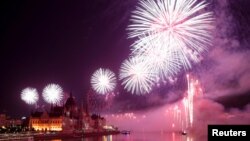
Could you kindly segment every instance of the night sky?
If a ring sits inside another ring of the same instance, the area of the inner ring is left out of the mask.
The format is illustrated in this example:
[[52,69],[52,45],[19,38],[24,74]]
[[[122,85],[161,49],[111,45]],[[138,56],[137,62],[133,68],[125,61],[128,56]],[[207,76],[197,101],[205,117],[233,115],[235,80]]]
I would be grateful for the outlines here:
[[128,17],[124,18],[124,22],[120,22],[121,15],[130,16],[126,14],[128,7],[123,7],[117,3],[111,3],[111,1],[102,1],[84,1],[72,3],[64,1],[42,2],[25,1],[7,2],[1,4],[1,80],[2,80],[0,110],[6,110],[11,112],[19,106],[21,111],[26,106],[20,99],[20,91],[27,86],[36,87],[40,94],[44,86],[49,83],[56,83],[62,86],[66,92],[71,92],[77,97],[82,98],[82,95],[86,93],[90,87],[89,81],[92,74],[99,67],[109,68],[117,72],[122,61],[128,56],[130,43],[126,38],[126,29]]
[[[71,92],[78,100],[84,97],[90,88],[90,77],[95,70],[101,67],[110,69],[118,74],[119,68],[121,64],[130,54],[130,46],[134,41],[127,38],[127,33],[126,29],[129,23],[130,13],[135,7],[137,0],[83,0],[78,2],[66,1],[1,1],[0,8],[0,61],[1,67],[0,72],[1,78],[0,93],[0,113],[5,112],[13,116],[20,116],[29,114],[31,107],[20,100],[20,94],[21,90],[28,86],[37,88],[40,96],[45,85],[49,83],[56,83],[62,86],[65,92]],[[248,0],[237,0],[222,1],[210,0],[217,19],[216,22],[217,33],[215,33],[216,38],[214,42],[216,45],[211,50],[202,63],[195,66],[192,72],[198,74],[204,85],[205,92],[208,92],[208,97],[216,100],[230,107],[230,100],[243,95],[245,100],[243,106],[250,102],[250,85],[249,81],[250,75],[249,57],[250,23],[249,9],[250,3]],[[141,97],[129,95],[120,90],[121,94],[116,100],[122,104],[116,107],[122,108],[123,104],[133,108],[142,107],[146,108],[157,103],[154,101],[160,100],[164,103],[169,102],[171,98],[175,100],[181,95],[172,96],[168,89],[175,90],[179,88],[183,88],[182,74],[180,73],[178,86],[165,86],[161,92],[160,97],[152,95]],[[39,103],[45,103],[41,98]],[[225,64],[232,64],[225,67]],[[227,97],[222,99],[218,97]],[[238,68],[231,68],[234,66]]]

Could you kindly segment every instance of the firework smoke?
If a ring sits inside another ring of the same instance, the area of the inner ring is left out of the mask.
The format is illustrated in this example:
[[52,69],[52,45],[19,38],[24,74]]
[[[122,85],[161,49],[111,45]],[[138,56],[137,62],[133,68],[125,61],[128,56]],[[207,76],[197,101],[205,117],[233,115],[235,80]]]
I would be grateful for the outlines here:
[[[137,40],[132,45],[132,58],[141,58],[140,60],[146,67],[149,74],[156,74],[156,77],[147,79],[144,77],[143,85],[137,86],[139,81],[128,81],[134,79],[134,75],[130,75],[124,76],[125,72],[120,76],[129,77],[126,81],[123,81],[124,87],[133,93],[141,94],[148,93],[152,90],[152,86],[159,81],[164,81],[171,77],[175,76],[182,68],[189,69],[192,67],[192,63],[196,63],[200,62],[202,56],[208,49],[211,44],[213,25],[213,21],[214,21],[212,12],[208,12],[204,10],[208,5],[204,1],[200,2],[196,0],[160,0],[158,1],[152,0],[140,1],[138,6],[132,15],[131,21],[132,23],[128,26],[129,38],[133,38]],[[122,70],[127,66],[124,64]]]

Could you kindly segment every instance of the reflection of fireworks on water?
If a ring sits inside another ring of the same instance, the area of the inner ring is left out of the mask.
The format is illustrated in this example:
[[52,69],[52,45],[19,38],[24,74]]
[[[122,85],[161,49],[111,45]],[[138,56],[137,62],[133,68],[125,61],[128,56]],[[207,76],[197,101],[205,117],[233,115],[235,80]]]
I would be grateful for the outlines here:
[[92,87],[97,93],[102,94],[106,94],[111,92],[115,89],[116,83],[116,78],[114,73],[108,69],[104,69],[100,68],[101,69],[96,70],[93,74],[91,78],[91,83]]
[[36,104],[39,98],[37,90],[35,88],[31,88],[29,87],[24,89],[23,89],[21,93],[21,99],[28,104],[32,104],[30,105],[35,104]]
[[137,94],[142,94],[149,93],[151,90],[155,80],[156,80],[155,75],[149,70],[151,69],[147,67],[149,66],[140,58],[136,57],[134,58],[130,58],[129,60],[125,60],[121,67],[120,74],[119,76],[122,81],[122,85],[125,85],[125,89],[126,89],[131,92]]
[[48,84],[43,90],[43,91],[42,95],[44,99],[47,103],[54,104],[59,104],[63,98],[63,91],[61,87],[57,84]]

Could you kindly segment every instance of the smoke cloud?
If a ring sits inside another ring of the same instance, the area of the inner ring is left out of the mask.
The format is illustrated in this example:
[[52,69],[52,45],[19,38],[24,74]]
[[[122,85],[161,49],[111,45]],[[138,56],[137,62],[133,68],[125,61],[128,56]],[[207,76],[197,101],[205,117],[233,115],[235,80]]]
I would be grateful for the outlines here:
[[[249,61],[250,63],[250,58],[249,43],[241,41],[245,38],[249,38],[243,33],[248,31],[248,29],[245,31],[240,30],[243,26],[247,24],[249,25],[248,20],[249,16],[241,17],[243,16],[235,16],[240,14],[244,15],[247,13],[242,13],[241,9],[247,4],[242,1],[237,1],[237,3],[227,0],[219,0],[215,2],[216,29],[214,41],[214,45],[211,50],[210,50],[206,59],[199,74],[201,80],[203,84],[205,93],[207,97],[213,98],[217,98],[221,96],[236,95],[243,94],[250,91],[250,68]],[[237,7],[233,6],[237,5]],[[248,28],[248,26],[244,28]]]
[[[170,105],[170,104],[165,105],[159,108],[140,112],[133,112],[120,114],[106,115],[109,124],[117,126],[121,130],[131,130],[132,132],[155,133],[167,133],[175,132],[180,133],[178,132],[182,131],[181,121],[185,121],[186,116],[180,119],[176,118],[174,114],[173,107],[176,105],[180,104],[181,101],[178,102]],[[192,128],[189,128],[188,132],[188,136],[189,136],[195,140],[200,140],[205,141],[207,138],[207,126],[211,124],[250,124],[250,104],[246,106],[243,110],[235,109],[231,109],[228,111],[225,110],[224,106],[212,100],[204,98],[199,98],[194,101],[194,120]],[[180,109],[182,113],[184,109]]]
[[[250,15],[238,11],[246,4],[242,1],[237,1],[237,8],[232,8],[235,3],[229,0],[218,0],[213,2],[213,8],[215,13],[216,27],[214,34],[214,41],[213,46],[209,51],[200,64],[196,66],[195,70],[192,70],[194,74],[198,77],[203,86],[204,98],[196,99],[194,103],[194,122],[193,127],[189,131],[191,136],[197,140],[201,140],[203,141],[207,139],[207,125],[212,124],[250,124],[250,103],[246,104],[243,109],[238,109],[237,107],[228,109],[222,104],[215,101],[223,97],[243,95],[249,96],[250,88],[250,51],[248,42],[241,42],[250,38],[243,32],[247,32],[250,29],[241,30],[243,25],[246,28],[250,28],[249,23],[247,19],[250,19]],[[181,126],[177,124],[173,125],[176,121],[174,114],[167,113],[167,111],[176,104],[180,103],[181,94],[174,98],[175,100],[171,102],[165,99],[173,98],[170,93],[175,93],[168,91],[169,97],[159,97],[159,95],[149,101],[145,100],[144,102],[149,102],[149,105],[156,101],[166,103],[162,106],[141,111],[136,111],[125,113],[112,115],[108,115],[109,123],[116,125],[120,128],[140,132],[164,132],[181,131]],[[243,16],[236,17],[237,14],[245,15]],[[242,99],[238,99],[238,103],[240,103]],[[246,19],[238,19],[243,17]],[[185,121],[185,118],[180,119]]]

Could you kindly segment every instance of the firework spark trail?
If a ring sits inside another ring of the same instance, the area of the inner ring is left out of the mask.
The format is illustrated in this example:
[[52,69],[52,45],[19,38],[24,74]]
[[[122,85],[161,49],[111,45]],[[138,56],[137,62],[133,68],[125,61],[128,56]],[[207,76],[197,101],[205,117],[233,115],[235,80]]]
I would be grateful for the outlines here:
[[184,129],[188,128],[188,120],[189,122],[188,118],[189,120],[188,114],[189,110],[188,109],[188,101],[187,97],[184,97],[183,101],[184,113],[185,120],[184,123],[184,127],[182,128],[186,128]]
[[23,89],[21,93],[21,98],[25,103],[29,104],[33,105],[31,104],[36,104],[39,98],[37,90],[34,88],[29,87],[24,89]]
[[182,130],[186,130],[187,129],[192,128],[194,121],[194,117],[195,113],[194,112],[194,108],[195,104],[194,104],[196,99],[203,96],[202,89],[200,84],[199,81],[192,76],[188,74],[187,75],[187,85],[188,87],[187,92],[181,102],[179,102],[175,104],[170,107],[170,111],[172,111],[172,115],[174,120],[172,123],[174,125],[182,128]]
[[87,94],[87,105],[90,111],[92,111],[94,113],[100,113],[102,109],[103,105],[100,99],[100,96],[102,95],[98,95],[94,93],[94,90],[90,89],[88,93]]
[[194,120],[193,122],[194,116],[194,101],[196,97],[202,97],[203,95],[202,89],[200,84],[198,80],[193,78],[193,77],[188,74],[187,77],[188,87],[187,96],[182,100],[184,100],[183,104],[186,111],[187,108],[187,112],[185,112],[186,116],[186,120],[188,121],[187,126],[188,126],[192,127]]
[[105,69],[101,68],[97,70],[93,73],[93,74],[91,78],[91,84],[93,89],[99,94],[107,94],[111,92],[115,89],[116,85],[116,78],[114,73],[108,69]]
[[[189,69],[192,65],[192,62],[199,62],[202,53],[206,51],[208,46],[211,45],[212,34],[213,24],[213,16],[212,12],[207,12],[203,10],[208,6],[204,1],[200,2],[196,0],[151,0],[145,1],[141,0],[138,7],[133,12],[131,20],[132,23],[128,26],[128,34],[129,38],[135,38],[136,40],[132,46],[132,55],[147,56],[147,51],[151,51],[157,49],[159,45],[161,49],[162,47],[166,48],[161,52],[164,57],[165,54],[164,62],[167,62],[168,66],[164,67],[165,72],[173,72],[177,71],[181,68]],[[167,73],[165,77],[170,77],[168,76],[175,73]],[[152,42],[154,43],[152,46]],[[171,58],[175,58],[174,60]]]
[[[156,38],[168,42],[168,40],[163,40],[163,38],[167,37],[167,39],[175,39],[182,38],[189,43],[193,43],[191,41],[199,42],[204,43],[209,43],[209,39],[211,38],[211,34],[206,34],[213,28],[211,24],[213,20],[211,12],[197,13],[206,7],[208,5],[204,1],[200,3],[196,4],[198,0],[160,0],[158,1],[150,0],[148,1],[140,1],[139,4],[140,5],[133,13],[131,21],[134,23],[128,26],[128,30],[132,32],[129,33],[129,38],[133,38],[142,37],[146,35],[143,39],[151,40]],[[188,39],[189,36],[195,39]],[[148,41],[143,42],[138,43],[144,43]]]
[[48,103],[53,104],[59,104],[63,98],[63,89],[57,84],[48,84],[43,90],[43,91],[42,95],[44,100]]
[[175,53],[171,52],[164,46],[158,41],[153,41],[147,42],[151,45],[148,45],[152,47],[148,48],[145,48],[145,50],[140,50],[136,53],[136,56],[140,56],[145,63],[147,65],[151,72],[157,74],[159,78],[165,80],[174,75],[178,73],[178,72],[181,68],[181,66],[177,57]]
[[190,81],[189,75],[187,75],[188,87],[188,96],[187,94],[188,102],[188,109],[189,115],[188,113],[189,119],[190,126],[192,126],[193,122],[193,104],[194,90],[194,86],[193,81]]

